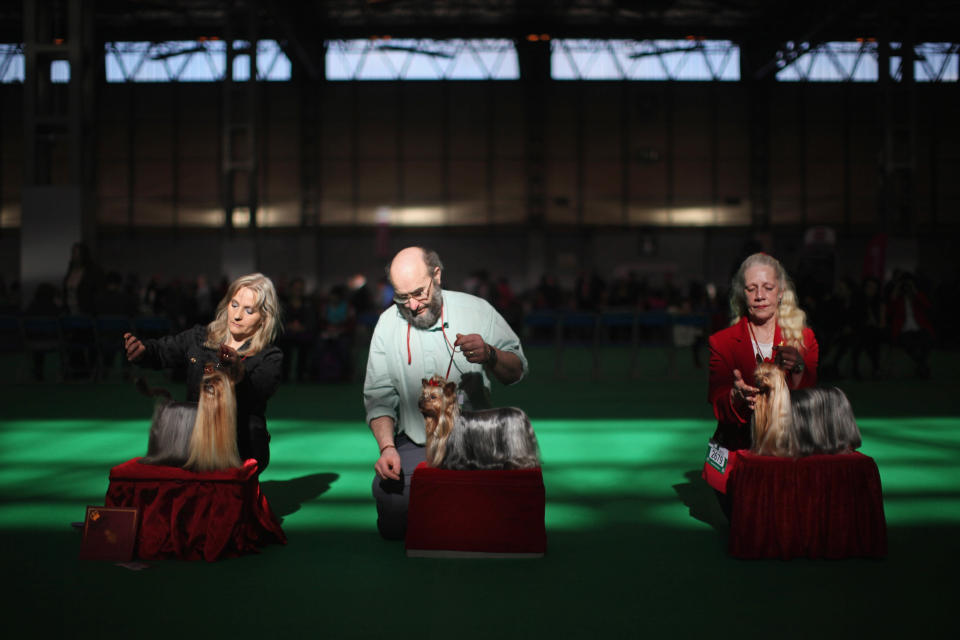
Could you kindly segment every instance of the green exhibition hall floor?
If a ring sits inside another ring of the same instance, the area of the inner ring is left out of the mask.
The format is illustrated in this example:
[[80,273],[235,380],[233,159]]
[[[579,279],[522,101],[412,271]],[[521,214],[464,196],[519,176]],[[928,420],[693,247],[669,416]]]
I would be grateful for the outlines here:
[[862,452],[876,459],[882,477],[890,553],[885,560],[739,562],[727,556],[724,519],[698,472],[713,424],[705,398],[705,371],[654,350],[645,355],[639,377],[628,377],[614,353],[599,380],[588,375],[587,356],[568,358],[565,378],[553,378],[551,351],[531,349],[532,376],[512,388],[494,388],[495,404],[521,406],[531,417],[542,448],[549,553],[540,560],[407,560],[402,545],[378,539],[370,490],[376,447],[363,422],[360,385],[285,385],[270,403],[271,463],[260,481],[289,538],[289,545],[267,547],[259,554],[213,563],[157,562],[140,571],[77,559],[81,535],[69,523],[82,520],[86,504],[103,504],[109,467],[144,453],[152,404],[119,379],[97,384],[4,384],[0,389],[0,537],[11,596],[3,600],[8,619],[27,637],[89,637],[133,633],[135,637],[212,636],[367,638],[593,637],[889,637],[895,632],[930,632],[933,638],[952,627],[960,511],[960,407],[956,374],[949,378],[948,354],[936,354],[933,380],[890,375],[879,381],[839,382],[851,399],[863,436]]

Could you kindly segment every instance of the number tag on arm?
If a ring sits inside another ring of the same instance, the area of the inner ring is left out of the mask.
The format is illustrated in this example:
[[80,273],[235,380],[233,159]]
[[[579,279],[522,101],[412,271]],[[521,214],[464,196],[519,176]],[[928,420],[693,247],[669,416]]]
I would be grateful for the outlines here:
[[711,440],[708,444],[708,449],[706,457],[706,461],[718,471],[723,474],[726,469],[729,457],[729,450],[721,446],[716,442]]

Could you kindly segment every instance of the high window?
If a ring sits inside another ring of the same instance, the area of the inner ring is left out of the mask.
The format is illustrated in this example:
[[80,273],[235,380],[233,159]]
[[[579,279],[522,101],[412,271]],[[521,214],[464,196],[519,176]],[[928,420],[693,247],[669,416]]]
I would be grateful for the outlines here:
[[[136,42],[112,42],[105,45],[106,81],[115,83],[134,82],[212,82],[222,80],[225,73],[227,54],[227,42],[216,39],[201,39],[194,41]],[[291,63],[277,42],[272,40],[260,40],[257,44],[257,80],[285,81],[291,78]],[[234,46],[235,54],[232,78],[236,81],[249,80],[250,69],[249,42],[235,41]]]
[[[777,80],[792,82],[876,82],[879,77],[879,56],[878,43],[870,38],[851,42],[828,42],[814,45],[804,42],[788,42],[779,55]],[[956,82],[958,78],[958,52],[960,45],[952,43],[922,43],[914,46],[914,77],[917,82]],[[894,42],[890,47],[890,75],[896,82],[903,78],[903,55],[902,44]]]
[[681,40],[604,40],[558,39],[551,41],[551,77],[556,80],[734,81],[739,80],[739,49],[733,42],[690,38]]
[[446,40],[373,38],[371,39],[335,40],[326,42],[326,76],[329,80],[519,80],[519,69],[516,51],[513,42],[507,39],[456,39]]

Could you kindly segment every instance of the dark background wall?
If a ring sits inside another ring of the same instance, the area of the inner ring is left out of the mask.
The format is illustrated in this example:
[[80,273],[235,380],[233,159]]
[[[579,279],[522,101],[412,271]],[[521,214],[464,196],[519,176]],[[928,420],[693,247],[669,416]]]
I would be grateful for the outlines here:
[[[796,265],[807,251],[802,236],[811,226],[828,225],[837,232],[838,275],[858,275],[867,242],[876,231],[890,232],[890,264],[935,271],[956,271],[956,261],[944,238],[956,230],[960,197],[960,126],[955,117],[960,100],[955,85],[917,85],[914,208],[908,220],[893,220],[882,212],[880,181],[881,128],[876,84],[778,83],[769,86],[769,225],[751,226],[751,97],[739,83],[547,82],[539,106],[542,122],[531,123],[519,82],[330,82],[312,85],[263,83],[260,231],[209,229],[220,224],[221,89],[211,84],[106,85],[99,90],[95,136],[96,179],[94,254],[103,265],[144,275],[187,276],[201,272],[217,277],[225,248],[237,236],[254,238],[256,267],[276,275],[303,275],[318,286],[328,286],[355,272],[376,276],[393,250],[411,242],[440,248],[452,277],[483,267],[529,287],[546,271],[570,283],[581,270],[594,268],[603,273],[633,269],[652,276],[721,281],[750,239]],[[15,220],[20,203],[22,143],[21,86],[0,86],[4,104],[0,159],[0,199],[6,220]],[[542,219],[528,216],[526,155],[531,124],[543,127],[545,211]],[[0,268],[12,278],[20,265],[17,225],[0,229]],[[383,206],[420,217],[414,226],[376,227],[376,211]]]

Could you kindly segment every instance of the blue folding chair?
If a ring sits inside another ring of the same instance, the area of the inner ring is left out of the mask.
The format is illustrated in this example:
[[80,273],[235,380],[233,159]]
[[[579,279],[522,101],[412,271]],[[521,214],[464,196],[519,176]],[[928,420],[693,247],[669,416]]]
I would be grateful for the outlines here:
[[99,379],[105,378],[113,367],[113,363],[119,352],[120,356],[120,368],[124,378],[128,378],[129,364],[123,352],[123,335],[128,332],[133,332],[133,326],[129,317],[121,315],[104,315],[96,317],[96,326],[99,369]]
[[170,335],[172,328],[172,324],[169,318],[165,316],[153,315],[155,316],[139,316],[133,319],[133,332],[139,339],[149,339],[158,338]]
[[[20,322],[22,342],[28,361],[31,366],[32,380],[40,382],[46,380],[46,356],[53,353],[59,354],[61,345],[60,324],[57,316],[50,316],[28,315],[23,317]],[[60,380],[60,367],[56,378]]]
[[95,319],[88,315],[64,315],[59,318],[61,342],[61,366],[64,379],[69,380],[85,379],[90,380],[96,379],[98,375],[98,350]]

